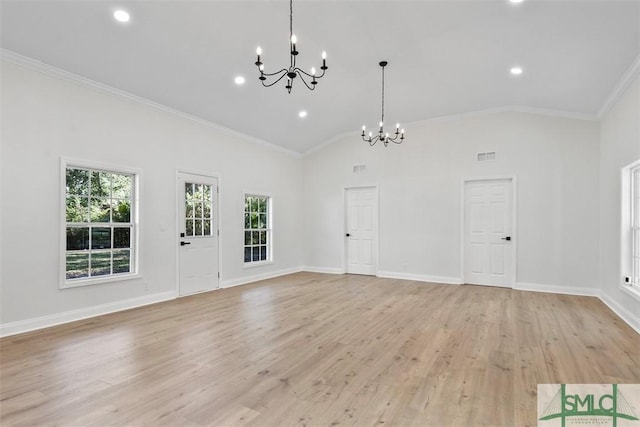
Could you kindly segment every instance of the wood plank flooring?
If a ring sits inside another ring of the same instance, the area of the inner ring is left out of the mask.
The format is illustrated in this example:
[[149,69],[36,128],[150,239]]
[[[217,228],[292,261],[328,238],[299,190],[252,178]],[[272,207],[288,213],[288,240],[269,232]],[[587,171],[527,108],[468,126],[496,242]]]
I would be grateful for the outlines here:
[[344,426],[536,426],[536,388],[538,383],[640,383],[640,336],[595,298],[517,291],[502,288],[444,285],[361,276],[300,273],[249,285],[207,293],[11,337],[0,340],[0,425],[102,426]]

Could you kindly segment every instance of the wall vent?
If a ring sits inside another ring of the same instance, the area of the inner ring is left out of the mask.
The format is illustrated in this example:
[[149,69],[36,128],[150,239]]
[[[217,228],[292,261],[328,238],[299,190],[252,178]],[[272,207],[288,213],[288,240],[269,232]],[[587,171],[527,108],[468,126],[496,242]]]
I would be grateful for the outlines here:
[[485,152],[477,153],[477,161],[480,162],[491,161],[495,161],[496,159],[496,152],[491,151],[493,152]]
[[358,173],[362,173],[366,171],[366,165],[354,165],[353,168],[353,173],[358,174]]

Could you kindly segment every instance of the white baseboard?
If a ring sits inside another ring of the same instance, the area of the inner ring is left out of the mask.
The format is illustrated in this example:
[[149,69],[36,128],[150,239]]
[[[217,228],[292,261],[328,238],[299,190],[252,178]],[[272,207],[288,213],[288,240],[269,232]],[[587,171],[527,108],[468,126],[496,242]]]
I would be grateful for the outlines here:
[[594,288],[578,287],[563,286],[544,284],[517,282],[513,289],[517,290],[528,291],[552,293],[573,295],[586,296],[592,296],[599,297],[599,290]]
[[564,294],[586,296],[597,297],[610,309],[627,324],[640,335],[640,317],[634,313],[631,312],[603,293],[600,289],[571,287],[563,286],[519,282],[514,289],[528,291],[542,292]]
[[0,324],[0,337],[4,337],[40,329],[93,317],[125,310],[169,300],[175,299],[176,295],[175,291],[168,291],[124,300],[75,310],[8,323]]
[[377,271],[377,277],[386,278],[409,280],[427,282],[443,284],[454,284],[458,285],[462,283],[462,280],[458,277],[439,276],[425,275],[397,272],[383,271]]
[[303,266],[301,271],[318,273],[335,274],[343,274],[346,272],[341,268],[328,267],[308,266]]
[[604,294],[602,292],[599,296],[600,300],[606,305],[617,315],[633,329],[640,335],[640,316],[628,310],[624,307]]
[[265,280],[278,277],[303,271],[303,268],[299,267],[295,267],[291,268],[285,269],[249,276],[247,276],[235,279],[226,280],[221,283],[221,288],[227,288],[244,285],[262,280]]
[[[0,337],[5,337],[62,324],[116,312],[174,299],[178,296],[173,290],[144,296],[45,316],[8,323],[0,324]],[[640,316],[630,311],[596,289],[518,282],[514,288],[518,290],[598,297],[610,309],[638,333],[640,334]],[[233,287],[303,271],[331,274],[344,274],[341,269],[333,268],[304,266],[306,267],[296,267],[222,282],[221,288]],[[454,277],[433,276],[383,271],[379,271],[377,277],[412,280],[435,283],[452,284],[461,284],[461,279]]]

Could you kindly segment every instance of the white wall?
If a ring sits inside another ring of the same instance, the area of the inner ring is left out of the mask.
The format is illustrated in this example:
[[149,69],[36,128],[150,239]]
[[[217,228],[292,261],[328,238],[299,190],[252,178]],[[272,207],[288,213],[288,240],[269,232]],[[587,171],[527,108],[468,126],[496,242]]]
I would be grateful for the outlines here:
[[640,300],[621,290],[622,279],[621,264],[621,168],[640,158],[640,77],[636,74],[635,79],[620,99],[601,121],[599,162],[600,188],[600,284],[602,288],[602,295],[605,302],[626,316],[626,320],[634,324],[636,330],[640,331]]
[[[234,133],[183,118],[141,103],[2,61],[1,96],[0,197],[0,324],[39,325],[29,319],[47,318],[39,326],[55,320],[60,313],[89,313],[91,307],[119,307],[120,301],[149,301],[176,294],[175,169],[219,175],[221,187],[221,284],[234,284],[298,269],[302,266],[327,271],[344,272],[343,189],[349,186],[378,185],[380,193],[380,271],[391,275],[457,282],[461,280],[460,249],[461,187],[462,178],[508,176],[517,177],[517,281],[519,287],[591,294],[600,292],[609,305],[631,317],[640,312],[639,303],[620,291],[620,168],[640,156],[640,84],[636,81],[601,123],[517,112],[489,113],[423,123],[408,127],[404,145],[371,147],[359,140],[358,131],[301,158],[250,141]],[[63,156],[143,169],[142,279],[59,291],[57,282],[59,263],[59,160]],[[274,196],[274,265],[244,270],[242,247],[242,190],[264,191]],[[497,162],[477,163],[476,152],[497,151]],[[353,165],[367,165],[366,173],[353,174]],[[145,293],[143,281],[152,287]]]
[[[153,295],[169,295],[176,291],[176,169],[220,176],[221,236],[221,280],[223,284],[239,283],[255,276],[276,274],[297,269],[302,263],[299,238],[301,161],[295,156],[254,143],[227,131],[195,122],[126,98],[64,80],[2,60],[1,207],[1,250],[0,323],[7,324],[47,316],[54,322],[56,314],[132,300],[153,300]],[[87,287],[59,290],[60,187],[60,156],[143,169],[143,183],[141,231],[143,279]],[[243,190],[263,191],[273,195],[274,212],[274,264],[264,267],[243,269]],[[150,290],[146,293],[142,281],[149,281]]]
[[[405,144],[371,147],[361,141],[357,130],[304,158],[304,188],[307,225],[305,241],[313,242],[305,263],[314,269],[342,271],[344,267],[342,188],[349,186],[379,184],[380,204],[380,249],[379,270],[391,275],[457,282],[461,282],[461,183],[464,178],[501,176],[517,177],[517,228],[514,238],[517,249],[517,281],[521,287],[595,293],[597,288],[598,224],[598,123],[580,120],[513,112],[503,112],[427,122],[407,128]],[[477,163],[476,152],[496,151],[496,162]],[[367,172],[354,175],[352,166],[366,164]]]

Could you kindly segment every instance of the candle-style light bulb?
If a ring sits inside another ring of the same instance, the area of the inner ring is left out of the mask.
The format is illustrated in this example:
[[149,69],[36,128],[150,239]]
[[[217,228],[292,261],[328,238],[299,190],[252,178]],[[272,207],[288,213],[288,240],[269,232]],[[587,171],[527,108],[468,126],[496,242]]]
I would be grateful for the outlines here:
[[325,60],[326,60],[327,55],[325,50],[324,52],[323,50],[322,55],[322,59]]
[[291,38],[291,42],[294,44],[296,44],[297,40],[297,37],[294,35],[292,35]]
[[261,57],[262,50],[260,46],[258,46],[256,50],[257,55],[257,59],[255,63],[255,65],[259,66],[262,64],[261,60],[260,56]]
[[260,71],[263,72],[264,70],[264,64],[261,64],[259,67]]
[[315,67],[312,67],[311,69],[311,73],[314,77],[316,73],[316,71]]
[[399,129],[399,123],[396,124],[396,129]]
[[366,130],[366,126],[364,124],[362,127],[363,132],[364,131]]
[[381,127],[383,127],[383,123],[381,120],[379,123],[379,127],[383,128]]
[[389,133],[387,133],[385,134],[386,138],[389,138]]
[[405,131],[404,129],[401,129],[401,134],[403,135]]
[[369,138],[373,137],[372,136],[372,132],[370,130],[369,134]]

